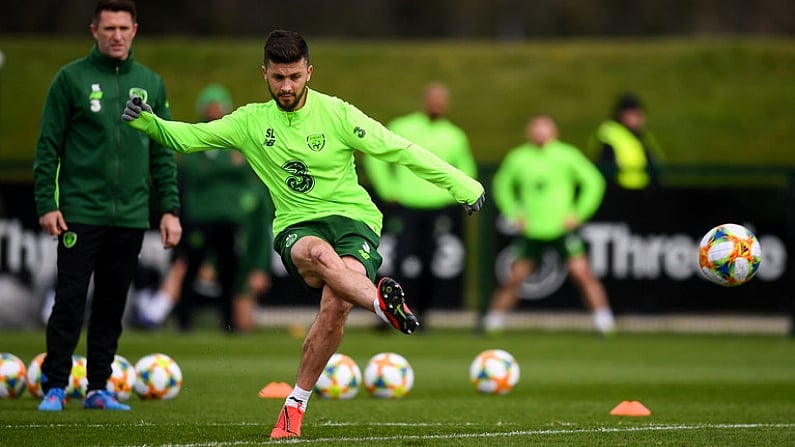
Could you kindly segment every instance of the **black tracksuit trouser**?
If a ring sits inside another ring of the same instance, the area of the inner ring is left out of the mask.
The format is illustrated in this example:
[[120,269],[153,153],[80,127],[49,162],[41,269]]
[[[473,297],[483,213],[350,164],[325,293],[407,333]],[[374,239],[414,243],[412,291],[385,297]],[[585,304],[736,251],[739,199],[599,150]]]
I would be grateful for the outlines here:
[[[94,278],[94,293],[91,301],[87,335],[87,368],[88,390],[105,389],[122,330],[122,320],[129,288],[135,273],[145,229],[137,229],[76,224],[70,223],[68,231],[59,237],[58,245],[57,274],[54,305],[47,326],[46,334],[47,354],[42,366],[42,388],[45,392],[54,387],[65,388],[71,371],[73,353],[78,343],[83,325],[89,285],[92,274]],[[74,244],[70,243],[75,234]]]

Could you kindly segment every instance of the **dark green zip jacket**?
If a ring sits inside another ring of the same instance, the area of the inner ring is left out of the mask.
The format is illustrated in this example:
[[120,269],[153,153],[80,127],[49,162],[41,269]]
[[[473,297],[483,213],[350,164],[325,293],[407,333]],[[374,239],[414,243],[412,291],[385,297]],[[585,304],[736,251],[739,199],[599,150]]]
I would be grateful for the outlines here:
[[134,228],[149,228],[150,188],[156,193],[154,204],[163,213],[179,206],[175,158],[174,153],[123,123],[121,114],[131,93],[141,96],[158,116],[171,120],[164,84],[158,74],[134,61],[132,51],[127,60],[121,61],[103,56],[95,45],[90,54],[63,67],[56,75],[50,87],[42,115],[40,133],[33,167],[35,186],[34,192],[38,216],[60,208],[67,223]]

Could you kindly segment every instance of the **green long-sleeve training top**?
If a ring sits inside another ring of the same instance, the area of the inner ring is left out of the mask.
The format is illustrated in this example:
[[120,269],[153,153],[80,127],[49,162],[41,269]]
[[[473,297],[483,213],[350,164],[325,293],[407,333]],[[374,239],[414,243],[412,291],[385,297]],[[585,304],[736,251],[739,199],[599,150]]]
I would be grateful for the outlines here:
[[305,105],[297,111],[282,111],[274,101],[248,104],[216,121],[192,124],[164,120],[144,111],[139,118],[128,123],[164,145],[186,154],[210,148],[236,148],[242,152],[258,176],[268,186],[275,208],[274,235],[292,224],[333,215],[339,215],[362,221],[380,235],[382,215],[358,180],[353,153],[357,150],[387,162],[406,166],[417,175],[447,190],[457,203],[474,203],[484,191],[481,184],[427,150],[397,135],[350,104],[338,98],[308,89]]

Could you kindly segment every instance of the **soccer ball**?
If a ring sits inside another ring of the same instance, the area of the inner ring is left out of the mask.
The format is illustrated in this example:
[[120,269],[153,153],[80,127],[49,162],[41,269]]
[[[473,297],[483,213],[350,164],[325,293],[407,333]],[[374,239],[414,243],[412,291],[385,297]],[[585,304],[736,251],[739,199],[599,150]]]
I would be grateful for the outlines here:
[[470,379],[479,393],[486,394],[506,394],[511,391],[519,380],[520,372],[519,365],[511,354],[506,351],[499,349],[491,349],[482,352],[476,356],[470,367]]
[[4,352],[0,354],[0,398],[17,398],[24,392],[26,385],[26,369],[25,365],[20,358],[10,353]]
[[331,399],[348,399],[353,398],[357,394],[362,378],[362,374],[360,368],[352,358],[344,354],[336,353],[331,357],[314,387],[314,390],[323,397]]
[[[73,398],[80,399],[84,398],[87,390],[88,381],[87,376],[87,360],[83,355],[74,354],[72,357],[72,367],[65,391],[66,398]],[[40,353],[34,357],[27,367],[26,380],[27,389],[34,397],[43,398],[44,394],[41,384],[41,367],[47,353]]]
[[364,373],[364,381],[365,387],[371,396],[379,398],[389,398],[394,399],[403,397],[411,390],[414,380],[414,373],[413,369],[407,360],[402,356],[396,353],[384,352],[375,355],[369,360]]
[[758,269],[761,261],[761,247],[755,235],[744,226],[729,223],[720,225],[710,230],[702,239],[699,246],[698,260],[701,273],[708,281],[724,286],[737,286],[747,282],[754,276]]
[[72,367],[65,392],[67,400],[71,398],[82,399],[86,396],[88,382],[87,375],[87,358],[78,354],[73,354],[72,359]]
[[38,398],[42,398],[44,394],[41,384],[41,366],[47,353],[40,353],[34,357],[27,367],[27,375],[26,380],[27,388],[31,395]]
[[176,397],[180,390],[182,385],[182,373],[180,367],[172,358],[165,354],[161,353],[154,353],[141,358],[135,365],[136,380],[133,387],[134,392],[142,399],[154,399],[167,400]]
[[114,360],[111,366],[112,370],[111,374],[107,381],[106,389],[111,392],[115,393],[119,401],[127,401],[133,392],[133,388],[136,381],[137,375],[134,366],[125,358],[119,355],[115,355]]

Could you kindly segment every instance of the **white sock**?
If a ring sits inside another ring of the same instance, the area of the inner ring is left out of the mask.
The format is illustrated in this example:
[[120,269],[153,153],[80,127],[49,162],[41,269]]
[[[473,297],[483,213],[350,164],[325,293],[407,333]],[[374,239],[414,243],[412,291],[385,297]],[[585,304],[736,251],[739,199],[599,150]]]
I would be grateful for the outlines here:
[[147,309],[151,300],[152,293],[147,289],[142,289],[135,292],[134,297],[134,304],[137,311],[139,315],[143,317],[148,318]]
[[311,395],[312,391],[308,391],[301,388],[296,385],[291,393],[287,398],[286,397],[285,406],[295,407],[305,412],[308,404],[309,399]]
[[593,313],[593,317],[594,325],[600,333],[608,333],[616,330],[615,321],[612,312],[609,308],[606,307],[597,309]]
[[489,311],[483,319],[483,329],[487,331],[487,332],[504,330],[506,326],[506,312],[502,311]]
[[391,323],[383,311],[380,307],[380,301],[378,297],[376,297],[373,304],[375,314],[381,318],[384,322],[391,324]]
[[46,326],[51,315],[55,300],[55,290],[51,289],[45,294],[44,301],[42,306],[40,315],[42,323]]
[[145,313],[149,320],[159,325],[163,323],[168,316],[174,304],[173,300],[169,295],[162,291],[158,291],[152,295],[146,308]]

